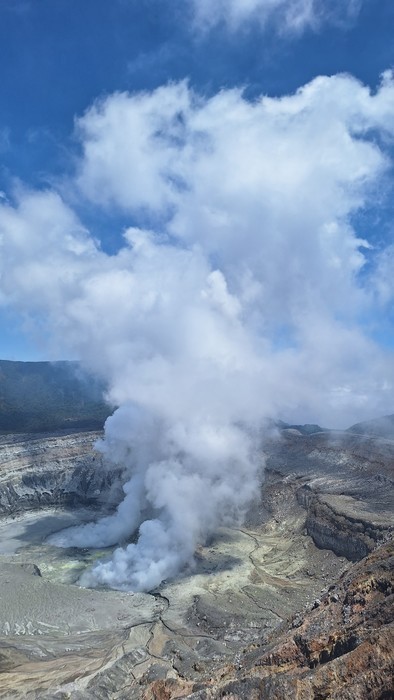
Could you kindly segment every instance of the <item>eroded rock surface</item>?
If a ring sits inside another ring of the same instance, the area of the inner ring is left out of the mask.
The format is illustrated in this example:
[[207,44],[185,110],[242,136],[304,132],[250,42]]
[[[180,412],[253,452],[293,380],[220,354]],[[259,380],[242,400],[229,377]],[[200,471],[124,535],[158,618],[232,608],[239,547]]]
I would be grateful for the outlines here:
[[250,700],[261,698],[309,700],[337,699],[346,700],[388,700],[393,697],[394,657],[393,653],[394,641],[394,547],[391,543],[381,546],[361,562],[353,566],[318,600],[314,602],[301,621],[296,617],[289,621],[290,630],[283,627],[262,644],[255,644],[244,650],[235,663],[225,666],[205,683],[196,684],[170,681],[158,681],[146,689],[143,696],[145,700],[154,700],[187,697],[193,700],[212,700],[225,697],[235,700]]
[[[94,443],[103,435],[99,432],[84,432],[70,433],[60,432],[53,435],[31,435],[21,434],[0,436],[0,515],[13,515],[25,511],[34,510],[55,505],[73,507],[97,504],[108,498],[111,488],[117,481],[119,473],[105,469],[100,453],[92,449]],[[112,500],[117,499],[115,493]]]
[[[243,528],[223,529],[196,552],[195,566],[150,594],[128,594],[102,590],[90,591],[71,585],[90,562],[109,553],[51,548],[42,541],[47,534],[72,522],[98,516],[86,506],[117,502],[117,475],[109,474],[91,447],[98,434],[84,434],[3,438],[0,472],[4,518],[0,523],[3,551],[0,557],[0,589],[3,603],[0,612],[0,697],[68,700],[122,700],[191,697],[205,699],[226,696],[236,698],[384,698],[392,645],[387,610],[392,599],[391,576],[388,544],[375,548],[390,539],[394,523],[392,493],[394,442],[346,434],[318,433],[304,436],[297,430],[283,430],[280,438],[265,442],[266,471],[260,500],[252,507]],[[344,695],[344,677],[360,677],[363,695]],[[377,696],[372,689],[379,675],[382,694]],[[342,573],[344,577],[335,589],[328,590]],[[354,670],[340,659],[353,658]],[[354,590],[356,598],[346,598],[347,593]],[[59,508],[71,504],[72,512]]]
[[378,544],[384,541],[394,527],[394,441],[340,432],[322,433],[306,436],[284,430],[280,441],[274,442],[268,447],[267,468],[287,478],[294,478],[299,485],[297,498],[307,512],[306,529],[318,547],[331,549],[339,556],[343,556],[352,561],[356,561],[367,555]]

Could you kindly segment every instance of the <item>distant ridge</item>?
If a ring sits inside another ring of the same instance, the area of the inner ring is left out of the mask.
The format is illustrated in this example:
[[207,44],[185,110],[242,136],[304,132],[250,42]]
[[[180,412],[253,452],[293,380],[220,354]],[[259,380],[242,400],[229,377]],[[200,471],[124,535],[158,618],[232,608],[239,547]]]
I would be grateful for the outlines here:
[[394,440],[394,413],[380,418],[362,422],[355,424],[346,431],[362,435],[369,435],[387,439]]
[[297,430],[299,432],[304,435],[310,435],[316,433],[324,432],[328,432],[328,429],[322,427],[317,424],[292,424],[284,422],[279,420],[274,423],[276,427],[282,430],[287,429]]
[[42,432],[66,429],[87,430],[98,430],[102,428],[106,419],[113,409],[106,404],[103,398],[104,386],[96,379],[84,373],[77,362],[24,362],[0,360],[0,433],[17,432]]

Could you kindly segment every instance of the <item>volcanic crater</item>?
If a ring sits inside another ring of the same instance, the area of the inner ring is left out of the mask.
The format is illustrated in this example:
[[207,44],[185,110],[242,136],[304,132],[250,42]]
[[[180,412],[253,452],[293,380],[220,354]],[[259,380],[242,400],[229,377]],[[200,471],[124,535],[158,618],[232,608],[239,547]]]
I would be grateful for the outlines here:
[[98,560],[107,558],[112,550],[58,548],[46,542],[49,535],[68,526],[93,520],[113,511],[122,498],[122,473],[108,467],[93,446],[102,433],[59,431],[55,433],[3,435],[0,439],[0,698],[114,700],[229,697],[234,698],[392,698],[393,601],[392,536],[394,522],[393,489],[394,440],[351,430],[342,432],[281,426],[264,440],[261,453],[261,489],[242,526],[222,528],[196,551],[193,565],[148,594],[78,587],[79,576]]

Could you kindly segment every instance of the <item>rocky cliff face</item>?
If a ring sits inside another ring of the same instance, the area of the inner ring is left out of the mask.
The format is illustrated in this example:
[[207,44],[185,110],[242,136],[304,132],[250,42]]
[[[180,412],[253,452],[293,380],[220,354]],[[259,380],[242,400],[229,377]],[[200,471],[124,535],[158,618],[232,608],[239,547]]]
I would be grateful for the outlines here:
[[289,621],[290,630],[284,626],[269,638],[262,648],[258,643],[244,650],[237,663],[224,667],[206,682],[199,684],[171,680],[154,682],[144,691],[143,700],[158,700],[187,697],[193,700],[214,700],[224,697],[234,700],[249,700],[269,697],[275,700],[322,700],[326,699],[347,700],[388,700],[393,697],[394,651],[394,547],[392,543],[382,546],[361,562],[351,567],[320,599],[316,600],[301,621],[298,616]]
[[296,478],[298,485],[297,500],[306,510],[305,529],[319,548],[329,549],[339,556],[344,556],[351,561],[357,561],[364,557],[387,538],[394,526],[393,513],[394,469],[394,441],[342,433],[321,433],[305,437],[293,430],[284,430],[280,441],[273,441],[267,448],[267,468],[287,479]]
[[101,455],[94,450],[94,444],[102,434],[98,432],[67,433],[32,435],[8,435],[0,437],[0,515],[14,515],[21,512],[53,506],[64,506],[73,507],[99,504],[103,497],[107,499],[119,476],[119,472],[109,471],[105,468]]
[[350,496],[326,494],[317,494],[307,485],[299,491],[298,498],[307,511],[306,530],[319,548],[329,549],[339,556],[344,556],[351,561],[357,561],[361,559],[374,549],[376,545],[384,541],[391,528],[391,518],[383,513],[377,513],[370,509],[357,510],[357,502]]
[[190,697],[201,700],[223,697],[247,700],[263,697],[269,700],[295,699],[388,700],[391,694],[393,580],[391,538],[394,524],[393,491],[394,441],[348,434],[302,433],[295,429],[284,429],[277,438],[264,441],[266,470],[259,501],[251,509],[243,528],[222,530],[196,552],[195,566],[150,594],[133,594],[85,590],[69,584],[73,573],[87,565],[88,552],[45,550],[41,533],[37,538],[36,516],[49,529],[63,506],[93,506],[91,518],[120,501],[119,474],[109,473],[92,446],[99,433],[84,433],[2,437],[0,443],[0,528],[19,526],[21,534],[16,554],[0,554],[0,583],[3,604],[0,609],[0,698],[35,700],[167,700]]

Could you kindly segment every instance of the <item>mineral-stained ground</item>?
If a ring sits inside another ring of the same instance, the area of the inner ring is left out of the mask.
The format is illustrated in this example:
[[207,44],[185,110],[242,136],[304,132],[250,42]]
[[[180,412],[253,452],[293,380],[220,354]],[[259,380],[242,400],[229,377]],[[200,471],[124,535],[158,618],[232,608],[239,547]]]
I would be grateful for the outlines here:
[[121,497],[119,473],[109,472],[91,446],[100,434],[83,432],[39,435],[5,435],[0,438],[0,698],[95,700],[169,700],[173,698],[313,699],[386,700],[393,697],[393,533],[394,518],[393,495],[394,441],[350,432],[317,432],[307,435],[296,429],[286,429],[264,442],[262,458],[265,468],[261,490],[242,527],[221,530],[196,552],[194,566],[150,593],[127,593],[79,588],[75,583],[82,571],[98,558],[108,556],[108,551],[58,549],[46,543],[45,536],[70,524],[90,520],[113,508]]

